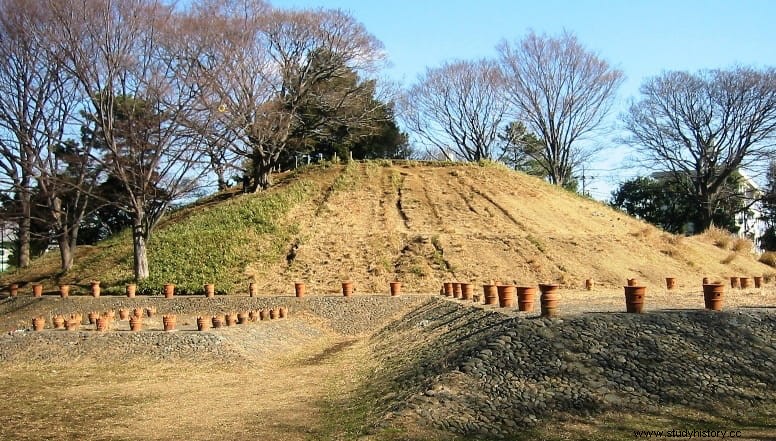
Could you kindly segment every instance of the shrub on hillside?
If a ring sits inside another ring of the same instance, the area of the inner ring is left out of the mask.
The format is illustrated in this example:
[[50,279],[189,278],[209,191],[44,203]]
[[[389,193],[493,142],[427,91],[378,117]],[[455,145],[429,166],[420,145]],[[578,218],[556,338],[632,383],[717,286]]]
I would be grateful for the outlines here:
[[710,240],[713,244],[719,248],[723,249],[727,249],[734,239],[730,232],[726,230],[713,226],[710,226],[702,235]]
[[772,267],[776,267],[776,252],[774,252],[768,251],[770,252],[765,252],[760,256],[759,260],[760,262]]

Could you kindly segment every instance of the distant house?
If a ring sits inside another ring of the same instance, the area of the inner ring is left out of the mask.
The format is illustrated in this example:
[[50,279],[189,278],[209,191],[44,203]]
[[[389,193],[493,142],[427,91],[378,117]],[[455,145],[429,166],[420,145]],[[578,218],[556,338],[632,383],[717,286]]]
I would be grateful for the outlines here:
[[759,248],[759,240],[763,235],[767,227],[763,219],[764,215],[762,203],[763,192],[755,182],[748,176],[742,172],[739,172],[741,176],[739,187],[739,192],[744,196],[745,200],[752,201],[748,210],[735,214],[736,224],[739,228],[738,235],[753,241],[758,251],[762,251]]
[[0,222],[0,272],[6,271],[8,268],[10,263],[10,259],[16,239],[16,233],[15,224],[8,222]]

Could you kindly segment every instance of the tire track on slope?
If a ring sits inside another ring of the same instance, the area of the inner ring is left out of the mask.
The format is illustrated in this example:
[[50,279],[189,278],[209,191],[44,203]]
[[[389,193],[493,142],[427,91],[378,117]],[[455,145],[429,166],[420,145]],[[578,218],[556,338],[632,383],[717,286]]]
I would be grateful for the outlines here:
[[[548,254],[537,238],[528,233],[526,226],[521,222],[501,204],[488,194],[478,189],[472,185],[468,184],[469,188],[491,204],[497,209],[525,234],[525,239],[536,250],[538,254],[544,257],[554,268],[556,272],[563,275],[567,274],[567,270],[557,263],[550,254]],[[518,250],[516,252],[523,257],[527,262],[527,255]]]

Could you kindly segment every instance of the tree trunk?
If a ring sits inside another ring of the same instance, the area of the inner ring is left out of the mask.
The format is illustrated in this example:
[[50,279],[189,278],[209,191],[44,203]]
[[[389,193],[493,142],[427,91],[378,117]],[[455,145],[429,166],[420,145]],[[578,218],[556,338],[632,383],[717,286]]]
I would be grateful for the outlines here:
[[149,274],[149,270],[147,256],[147,251],[146,236],[142,221],[138,221],[136,220],[133,226],[133,242],[134,272],[135,279],[139,281],[148,278]]
[[61,268],[63,272],[67,272],[72,268],[74,260],[74,247],[71,247],[71,242],[66,232],[59,233],[58,242],[60,252],[61,262]]
[[20,200],[21,216],[18,223],[18,239],[19,243],[18,260],[18,264],[20,268],[25,268],[29,266],[30,262],[30,241],[31,219],[31,194],[29,188],[24,184],[22,184],[22,189],[20,192]]
[[254,182],[253,191],[258,192],[266,189],[271,186],[271,165],[260,160],[254,158],[253,165],[253,178]]

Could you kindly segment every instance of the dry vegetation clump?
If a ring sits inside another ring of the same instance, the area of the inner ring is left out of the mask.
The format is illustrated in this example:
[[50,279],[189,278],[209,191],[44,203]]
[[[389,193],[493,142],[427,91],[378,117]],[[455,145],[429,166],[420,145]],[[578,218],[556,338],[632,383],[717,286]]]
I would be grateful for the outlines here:
[[762,253],[761,257],[760,255],[759,262],[760,262],[767,265],[772,267],[776,267],[776,252],[768,251],[763,253]]
[[747,252],[751,251],[754,247],[753,242],[747,238],[738,238],[733,239],[731,249],[736,252]]
[[706,230],[701,235],[710,240],[712,244],[722,249],[728,249],[728,248],[734,238],[729,231],[713,226],[711,226]]

